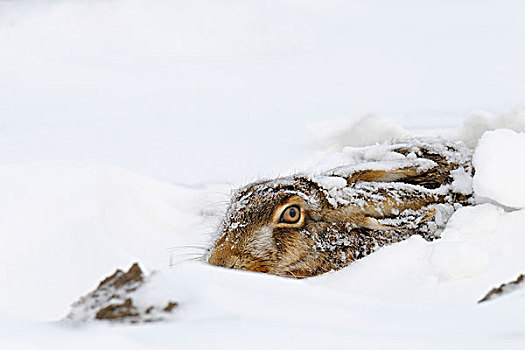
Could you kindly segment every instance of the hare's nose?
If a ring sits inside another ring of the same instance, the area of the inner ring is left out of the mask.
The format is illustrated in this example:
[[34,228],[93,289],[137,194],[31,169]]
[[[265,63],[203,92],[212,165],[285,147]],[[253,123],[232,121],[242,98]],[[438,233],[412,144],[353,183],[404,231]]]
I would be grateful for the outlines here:
[[212,254],[209,259],[208,262],[213,265],[218,266],[229,268],[238,268],[238,266],[236,266],[239,261],[239,257],[234,255],[222,256],[219,254]]

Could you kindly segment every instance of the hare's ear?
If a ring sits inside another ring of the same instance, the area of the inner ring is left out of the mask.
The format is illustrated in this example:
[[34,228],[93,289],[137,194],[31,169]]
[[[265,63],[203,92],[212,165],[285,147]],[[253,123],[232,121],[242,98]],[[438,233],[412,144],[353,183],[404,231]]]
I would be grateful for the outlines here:
[[[370,216],[366,216],[363,221],[361,226],[373,230],[389,230],[402,229],[406,228],[406,225],[396,226],[398,227],[385,225],[381,223],[375,218]],[[424,211],[422,216],[416,219],[418,224],[425,222],[433,218],[436,213],[436,209],[429,209],[431,210]]]
[[365,170],[354,173],[346,180],[348,184],[361,181],[370,182],[390,182],[399,181],[408,178],[413,177],[421,173],[416,168],[410,167],[411,168],[406,168],[390,170]]
[[364,218],[362,225],[362,227],[373,230],[390,230],[395,229],[395,227],[389,226],[382,224],[375,218],[368,216]]

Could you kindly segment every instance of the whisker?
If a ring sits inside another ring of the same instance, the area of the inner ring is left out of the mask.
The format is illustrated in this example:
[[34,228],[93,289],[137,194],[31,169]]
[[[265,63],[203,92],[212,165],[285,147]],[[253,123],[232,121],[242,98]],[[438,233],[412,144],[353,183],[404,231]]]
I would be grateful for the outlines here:
[[165,249],[169,252],[185,249],[190,249],[205,250],[209,247],[206,246],[173,246],[175,247],[170,247]]
[[[210,191],[210,193],[218,194],[223,195],[227,197],[231,197],[232,196],[228,193],[220,191]],[[231,187],[231,185],[229,184],[227,185]]]
[[203,243],[202,245],[198,244],[192,245],[193,244],[174,246],[166,248],[166,251],[171,252],[184,249],[192,250],[190,249],[197,250],[206,250],[209,248],[209,244],[207,244]]
[[169,267],[175,266],[179,264],[188,262],[197,261],[204,261],[203,257],[195,257],[193,258],[189,258],[181,260],[179,260],[174,262],[170,259]]
[[236,186],[235,186],[230,182],[228,180],[224,181],[226,182],[226,185],[230,187],[230,190],[232,190],[236,188]]
[[211,202],[206,204],[206,207],[211,207],[226,206],[230,204],[230,201],[218,201],[214,202]]
[[206,254],[194,253],[183,253],[179,254],[170,254],[170,257],[174,257],[174,258],[191,256],[196,257],[203,256]]

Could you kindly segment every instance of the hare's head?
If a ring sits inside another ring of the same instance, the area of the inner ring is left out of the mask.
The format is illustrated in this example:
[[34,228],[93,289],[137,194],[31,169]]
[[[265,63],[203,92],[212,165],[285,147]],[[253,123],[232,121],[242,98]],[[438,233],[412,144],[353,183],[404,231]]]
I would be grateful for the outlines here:
[[311,273],[324,268],[325,260],[320,252],[315,248],[318,232],[325,230],[327,225],[321,214],[324,206],[324,200],[315,183],[301,177],[298,176],[250,184],[236,192],[221,228],[221,236],[212,249],[209,259],[210,264],[231,268],[262,272],[293,277],[303,277],[322,272]]

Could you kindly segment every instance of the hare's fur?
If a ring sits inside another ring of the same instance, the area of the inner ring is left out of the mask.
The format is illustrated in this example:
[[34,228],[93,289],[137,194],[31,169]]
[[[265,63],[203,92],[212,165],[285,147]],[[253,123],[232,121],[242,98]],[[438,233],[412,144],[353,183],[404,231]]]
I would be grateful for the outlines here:
[[[208,258],[209,263],[225,267],[262,272],[298,278],[308,277],[340,268],[386,244],[400,241],[416,233],[428,240],[435,239],[440,227],[457,207],[470,203],[471,193],[455,189],[453,174],[459,171],[468,176],[472,176],[471,151],[461,144],[439,139],[415,139],[390,145],[390,150],[399,156],[398,168],[379,169],[373,164],[340,167],[317,175],[297,175],[252,183],[238,190],[235,194],[221,227],[221,236],[214,245]],[[282,221],[282,212],[292,206],[300,211],[300,220],[292,223]],[[340,185],[326,185],[334,182]]]

